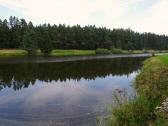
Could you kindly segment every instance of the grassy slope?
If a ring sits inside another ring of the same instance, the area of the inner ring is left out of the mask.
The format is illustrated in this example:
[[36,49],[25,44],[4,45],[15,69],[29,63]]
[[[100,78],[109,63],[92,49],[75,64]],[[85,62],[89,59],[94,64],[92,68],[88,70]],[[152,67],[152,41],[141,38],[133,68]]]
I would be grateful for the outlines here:
[[166,50],[134,50],[130,51],[126,50],[122,50],[123,52],[123,54],[136,54],[149,53],[167,53],[168,51]]
[[164,115],[163,113],[159,113],[155,111],[155,108],[160,105],[163,101],[164,99],[168,97],[168,55],[161,55],[163,56],[159,56],[151,58],[144,62],[144,65],[139,75],[137,76],[135,85],[140,95],[144,93],[147,98],[148,96],[148,102],[151,103],[152,112],[156,118],[154,118],[156,119],[151,121],[153,121],[153,125],[162,126],[168,126],[168,115]]
[[53,50],[51,54],[51,56],[75,56],[88,55],[95,55],[95,51],[93,50]]
[[[50,55],[51,56],[74,56],[89,55],[95,55],[95,51],[93,50],[53,50]],[[28,54],[27,51],[23,50],[13,49],[14,50],[3,49],[5,50],[0,50],[0,55],[1,57],[14,56],[26,56]],[[40,50],[37,50],[36,55],[37,56],[42,56],[45,54],[42,54]]]
[[[153,89],[156,83],[159,83],[159,81],[165,81],[167,79],[168,71],[168,66],[164,63],[166,63],[166,59],[164,59],[168,57],[167,55],[163,55],[165,56],[161,56],[153,57],[145,61],[142,69],[141,70],[140,74],[136,77],[136,81],[135,83],[136,87],[139,92],[148,92],[146,93],[153,91],[150,89]],[[168,63],[168,60],[167,61]]]
[[4,50],[0,50],[0,56],[23,56],[27,55],[27,51],[23,50],[16,50],[12,49],[14,50],[9,49],[11,50],[5,49]]
[[[139,95],[135,97],[133,96],[132,100],[125,98],[126,100],[114,108],[112,112],[112,116],[107,121],[109,125],[106,126],[140,126],[144,125],[149,126],[166,126],[168,125],[168,121],[167,117],[163,113],[159,113],[155,111],[155,109],[168,95],[168,55],[163,55],[165,56],[161,56],[153,57],[145,61],[142,69],[138,76],[137,76],[135,81],[135,85],[134,85],[137,90],[138,94]],[[119,99],[121,98],[116,98]]]
[[161,56],[157,57],[163,62],[168,65],[168,55],[163,55]]
[[[96,54],[95,50],[63,50],[55,49],[57,50],[53,50],[50,55],[51,56],[75,56],[90,55],[94,55]],[[4,57],[9,56],[26,56],[28,54],[27,51],[18,49],[2,49],[4,50],[0,50],[0,54],[1,58],[3,55]],[[161,51],[155,50],[135,50],[131,51],[125,50],[121,50],[121,54],[138,54],[147,53],[151,53],[168,52],[165,50]],[[42,56],[45,54],[42,54],[40,50],[37,50],[36,56]]]

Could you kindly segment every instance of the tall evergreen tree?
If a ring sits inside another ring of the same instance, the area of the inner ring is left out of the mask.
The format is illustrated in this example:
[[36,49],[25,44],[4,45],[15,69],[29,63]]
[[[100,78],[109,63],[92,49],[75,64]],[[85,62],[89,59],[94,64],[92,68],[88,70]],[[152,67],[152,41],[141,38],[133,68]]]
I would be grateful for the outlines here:
[[35,54],[36,50],[38,49],[36,35],[34,30],[30,29],[26,31],[23,38],[23,49],[27,50],[29,55],[31,55]]
[[37,40],[39,45],[39,49],[43,52],[41,53],[48,54],[52,51],[53,47],[52,49],[53,46],[52,45],[51,37],[50,39],[49,33],[46,28],[45,29],[41,29],[37,32],[38,36],[37,34],[38,38],[38,40]]

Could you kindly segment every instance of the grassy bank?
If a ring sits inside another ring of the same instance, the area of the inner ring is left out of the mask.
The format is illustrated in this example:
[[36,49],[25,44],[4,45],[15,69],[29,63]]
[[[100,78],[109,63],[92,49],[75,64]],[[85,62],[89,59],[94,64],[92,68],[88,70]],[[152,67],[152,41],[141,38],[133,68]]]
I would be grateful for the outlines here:
[[[161,56],[153,57],[145,61],[142,69],[138,76],[136,78],[135,83],[134,85],[137,92],[137,95],[132,97],[133,98],[127,98],[125,94],[119,94],[118,97],[115,97],[118,102],[117,107],[113,108],[111,116],[107,118],[107,126],[167,126],[168,124],[168,116],[163,113],[157,112],[155,108],[160,105],[163,100],[168,96],[168,56],[164,55],[166,56]],[[121,98],[122,95],[122,100]]]
[[[95,55],[95,51],[93,50],[54,50],[48,55],[51,56],[76,56],[91,55]],[[17,56],[26,56],[28,55],[27,51],[23,50],[15,49],[16,50],[12,49],[14,50],[10,49],[3,49],[5,50],[0,50],[0,57],[4,57]],[[42,54],[40,50],[37,50],[35,54],[33,55],[38,56],[44,56],[43,52]]]
[[[119,51],[118,49],[118,53],[125,54],[137,54],[150,53],[167,53],[168,51],[164,50],[121,50]],[[114,54],[116,52],[114,49]],[[112,52],[113,54],[113,49]]]
[[[52,52],[48,55],[51,56],[57,56],[55,57],[62,56],[79,56],[90,55],[94,55],[98,54],[96,55],[106,54],[104,55],[113,54],[135,54],[152,53],[164,53],[168,52],[168,51],[164,50],[160,51],[156,50],[133,50],[131,51],[118,49],[114,49],[110,50],[106,49],[88,50],[66,50],[54,49],[56,50],[52,50]],[[0,57],[4,57],[17,56],[27,56],[28,54],[28,52],[24,50],[14,49],[2,49],[4,50],[0,50]],[[34,55],[37,56],[44,56],[44,54],[39,50],[38,49]]]
[[10,49],[3,49],[5,50],[0,50],[0,55],[1,57],[5,56],[3,57],[12,56],[26,56],[28,54],[27,51],[23,50],[16,50],[12,49],[14,50]]
[[113,48],[114,49],[106,49],[100,48],[96,50],[96,54],[137,54],[152,53],[168,53],[168,50],[125,50]]
[[89,55],[95,55],[95,51],[93,50],[53,50],[51,54],[51,56],[76,56]]

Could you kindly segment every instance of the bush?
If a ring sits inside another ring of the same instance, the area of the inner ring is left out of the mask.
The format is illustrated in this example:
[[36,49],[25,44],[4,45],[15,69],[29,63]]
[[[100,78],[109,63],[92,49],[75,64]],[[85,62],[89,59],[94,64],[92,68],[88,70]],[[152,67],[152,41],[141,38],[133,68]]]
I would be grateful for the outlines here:
[[113,117],[112,124],[116,126],[139,126],[148,125],[149,118],[150,112],[151,114],[150,109],[150,103],[149,103],[147,98],[143,96],[139,96],[139,97],[133,100],[134,101],[129,101],[122,105],[115,108],[114,107],[113,113]]
[[122,54],[123,52],[123,50],[119,49],[114,49],[116,48],[112,49],[111,48],[111,53],[114,54]]
[[96,49],[96,54],[111,54],[110,50],[101,48],[97,48],[99,49]]
[[155,115],[154,113],[153,104],[154,104],[152,100],[151,101],[144,95],[135,96],[131,98],[127,96],[127,94],[123,91],[117,91],[120,93],[115,92],[114,98],[115,104],[115,106],[116,107],[112,108],[112,112],[111,116],[108,117],[106,122],[107,126],[142,126],[149,125],[149,122],[153,119],[151,118]]

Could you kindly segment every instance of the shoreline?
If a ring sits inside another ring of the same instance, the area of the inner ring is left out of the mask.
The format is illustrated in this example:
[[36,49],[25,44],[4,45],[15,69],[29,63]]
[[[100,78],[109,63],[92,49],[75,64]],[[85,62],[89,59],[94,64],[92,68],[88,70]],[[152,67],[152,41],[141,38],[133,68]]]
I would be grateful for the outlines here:
[[[90,56],[111,55],[128,55],[149,54],[161,54],[168,53],[168,50],[130,50],[122,50],[118,49],[114,50],[101,49],[104,52],[97,52],[97,50],[83,50],[71,49],[65,50],[67,49],[54,49],[50,52],[52,53],[46,54],[42,53],[39,49],[35,51],[36,52],[32,55],[29,55],[27,51],[26,50],[18,49],[0,49],[0,58],[3,57],[26,57],[30,56],[39,57],[49,57],[47,56],[54,57],[64,57],[81,56]],[[106,52],[107,50],[108,52],[108,53]],[[105,50],[105,53],[104,51]]]
[[[111,125],[115,123],[115,126],[120,126],[121,124],[126,126],[135,125],[139,126],[144,125],[150,126],[151,125],[164,126],[168,125],[168,94],[168,87],[167,85],[168,81],[167,76],[168,78],[168,55],[161,55],[163,56],[158,56],[152,57],[148,59],[144,62],[140,72],[136,77],[134,84],[134,86],[138,94],[134,96],[133,95],[131,99],[126,97],[125,96],[124,101],[119,101],[120,105],[113,108],[112,113],[108,118],[107,116],[107,123]],[[116,97],[118,98],[119,100],[122,94]]]
[[[145,53],[147,54],[120,54],[104,55],[96,55],[90,56],[92,55],[88,56],[69,56],[61,57],[45,56],[31,56],[15,57],[0,57],[0,63],[12,63],[10,62],[15,63],[48,63],[61,62],[78,61],[87,60],[104,59],[122,58],[126,58],[143,57],[150,57],[153,55],[149,53]],[[165,55],[163,54],[154,54],[157,55]]]

